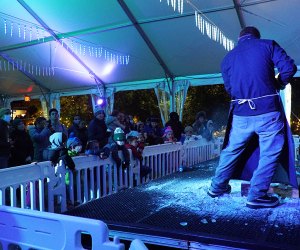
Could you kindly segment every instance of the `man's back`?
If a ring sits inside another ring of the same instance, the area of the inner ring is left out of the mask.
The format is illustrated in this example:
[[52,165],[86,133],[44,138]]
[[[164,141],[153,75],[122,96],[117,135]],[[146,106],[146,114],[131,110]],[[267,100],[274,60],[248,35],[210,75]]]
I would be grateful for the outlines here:
[[250,35],[240,38],[237,47],[227,54],[222,63],[222,73],[224,80],[224,84],[227,91],[231,96],[233,100],[240,99],[252,99],[255,108],[251,109],[248,104],[240,105],[237,102],[233,103],[234,107],[234,113],[238,115],[257,115],[278,110],[280,105],[277,93],[278,89],[276,83],[274,67],[277,67],[285,84],[295,74],[296,70],[294,62],[276,42],[271,40],[260,39]]

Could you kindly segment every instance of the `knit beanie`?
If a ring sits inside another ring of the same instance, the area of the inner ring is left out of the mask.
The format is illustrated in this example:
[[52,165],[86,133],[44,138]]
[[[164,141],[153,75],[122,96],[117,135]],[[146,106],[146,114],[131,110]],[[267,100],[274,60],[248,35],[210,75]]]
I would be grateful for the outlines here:
[[164,130],[163,138],[164,137],[166,137],[169,132],[172,132],[173,134],[173,131],[171,127],[172,126],[167,126]]
[[105,112],[101,106],[95,106],[94,109],[94,115],[95,117],[100,114],[102,114],[100,113],[104,114],[105,117]]
[[164,129],[166,130],[164,131],[166,135],[168,132],[173,132],[172,128],[170,127],[172,126],[168,126]]
[[0,108],[0,118],[1,118],[6,114],[11,114],[11,110],[8,108]]
[[126,136],[127,139],[131,137],[133,137],[138,138],[139,134],[139,133],[140,132],[136,131],[133,130],[129,132]]
[[114,130],[113,139],[115,141],[124,141],[125,139],[125,134],[123,130],[119,127],[118,127]]
[[75,133],[71,133],[67,141],[67,148],[70,149],[71,147],[82,146],[82,143],[80,139],[73,134]]

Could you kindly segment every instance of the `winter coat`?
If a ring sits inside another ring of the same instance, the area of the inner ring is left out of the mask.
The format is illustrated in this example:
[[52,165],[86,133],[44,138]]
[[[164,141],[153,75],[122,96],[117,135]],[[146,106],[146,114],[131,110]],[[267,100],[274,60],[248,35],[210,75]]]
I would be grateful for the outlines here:
[[50,134],[51,134],[50,130],[46,127],[47,128],[38,128],[34,126],[33,126],[29,128],[29,134],[33,143],[34,153],[33,160],[38,162],[43,161],[43,150],[47,148],[50,144],[49,139]]
[[10,137],[13,142],[13,145],[11,149],[11,156],[9,161],[9,165],[12,166],[17,166],[26,164],[32,162],[30,161],[26,161],[26,158],[30,156],[32,161],[34,155],[34,151],[33,144],[29,135],[27,131],[23,130],[13,129],[11,133],[10,132]]
[[[288,83],[297,70],[293,60],[285,52],[275,41],[255,38],[254,36],[245,36],[240,39],[237,46],[226,55],[221,66],[225,89],[230,95],[233,101],[232,102],[233,114],[243,116],[257,115],[280,110],[280,104],[278,96],[276,95],[279,89],[275,76],[274,68],[276,67],[280,74],[280,83],[284,86]],[[238,99],[247,100],[241,103]]]
[[6,157],[8,158],[10,154],[10,150],[9,135],[9,130],[8,123],[2,119],[0,119],[0,157]]
[[88,140],[97,140],[99,143],[99,147],[102,148],[108,143],[107,128],[107,127],[104,120],[100,120],[96,118],[95,118],[89,123],[88,128]]

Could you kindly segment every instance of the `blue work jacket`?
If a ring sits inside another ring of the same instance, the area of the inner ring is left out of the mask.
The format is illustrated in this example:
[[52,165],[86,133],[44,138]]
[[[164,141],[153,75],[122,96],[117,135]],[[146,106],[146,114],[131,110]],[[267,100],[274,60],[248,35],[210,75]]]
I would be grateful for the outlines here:
[[280,74],[281,85],[286,85],[296,72],[297,68],[294,63],[294,60],[289,57],[286,53],[275,41],[271,40],[259,39],[251,35],[246,35],[241,37],[236,47],[225,56],[221,65],[223,79],[225,88],[232,100],[231,104],[232,106],[233,114],[243,116],[257,115],[280,110],[280,103],[277,94],[279,90],[278,82],[275,78],[275,66]]

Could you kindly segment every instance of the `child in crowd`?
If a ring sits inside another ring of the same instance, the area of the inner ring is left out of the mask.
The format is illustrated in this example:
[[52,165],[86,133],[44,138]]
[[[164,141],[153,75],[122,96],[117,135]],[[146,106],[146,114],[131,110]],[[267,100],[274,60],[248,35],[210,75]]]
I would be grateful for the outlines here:
[[67,141],[67,143],[68,155],[71,156],[71,157],[80,155],[82,148],[82,144],[79,138],[75,137],[74,133],[72,131]]
[[197,135],[193,135],[193,127],[191,126],[186,126],[184,130],[185,134],[183,135],[182,136],[182,143],[185,143],[191,141],[197,140],[203,137],[201,135],[195,136]]
[[126,145],[125,145],[127,149],[131,149],[133,157],[136,159],[138,159],[140,162],[140,177],[141,179],[151,173],[151,168],[143,165],[143,159],[142,155],[144,147],[138,147],[140,146],[138,140],[138,138],[140,134],[136,131],[130,131],[127,135],[127,141]]
[[[43,157],[44,161],[51,161],[52,164],[55,169],[55,173],[58,178],[58,183],[55,185],[59,185],[60,181],[59,175],[57,172],[59,168],[58,165],[60,161],[62,161],[65,167],[71,170],[71,171],[75,171],[75,164],[72,158],[68,154],[68,150],[65,146],[66,141],[67,137],[65,133],[61,132],[55,132],[49,137],[49,141],[51,145],[43,151]],[[30,189],[28,184],[27,186],[26,201],[26,205],[29,206],[30,204]],[[67,185],[69,180],[67,176],[67,179],[65,180]],[[38,196],[38,188],[37,191],[36,195]]]
[[[130,163],[130,156],[128,151],[126,147],[125,146],[125,142],[126,140],[124,131],[119,127],[117,127],[113,132],[112,141],[110,145],[110,148],[112,155],[113,160],[116,162],[118,168],[122,167],[124,169],[128,168]],[[119,150],[122,151],[123,156],[124,160],[122,161],[123,160],[119,157],[118,152]]]
[[164,143],[174,143],[176,142],[176,138],[174,136],[172,128],[169,125],[167,128],[166,126],[163,137]]
[[72,159],[68,154],[68,150],[65,146],[66,140],[67,138],[65,134],[61,132],[56,132],[50,136],[49,140],[51,144],[45,151],[44,149],[43,156],[44,160],[48,161],[49,160],[51,161],[53,166],[56,166],[59,162],[61,160],[63,161],[64,165],[70,169],[71,171],[75,170],[75,165]]
[[138,148],[142,151],[144,150],[145,144],[145,138],[143,134],[144,133],[139,132],[141,133],[138,133],[137,141],[138,143]]

